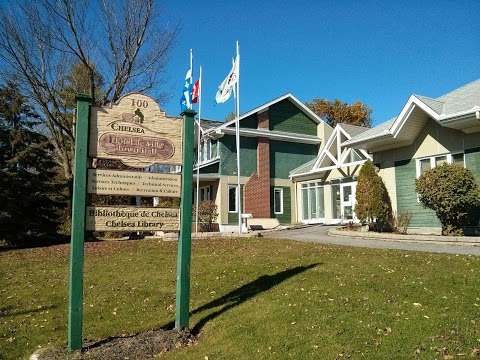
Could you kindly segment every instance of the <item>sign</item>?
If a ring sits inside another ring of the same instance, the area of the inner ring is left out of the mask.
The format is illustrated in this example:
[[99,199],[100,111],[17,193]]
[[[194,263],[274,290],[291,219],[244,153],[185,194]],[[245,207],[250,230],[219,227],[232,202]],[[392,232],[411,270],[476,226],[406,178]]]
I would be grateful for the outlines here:
[[181,174],[152,173],[138,172],[95,169],[89,169],[88,174],[87,189],[88,193],[103,195],[124,195],[170,197],[180,197],[181,187]]
[[92,108],[91,116],[89,152],[90,156],[99,158],[118,159],[128,166],[141,168],[156,164],[163,164],[182,165],[182,120],[168,117],[160,109],[157,103],[150,97],[137,93],[123,96],[116,105]]
[[126,207],[118,206],[92,206],[87,208],[86,215],[86,229],[94,231],[150,231],[173,230],[178,230],[179,226],[179,209],[169,208]]

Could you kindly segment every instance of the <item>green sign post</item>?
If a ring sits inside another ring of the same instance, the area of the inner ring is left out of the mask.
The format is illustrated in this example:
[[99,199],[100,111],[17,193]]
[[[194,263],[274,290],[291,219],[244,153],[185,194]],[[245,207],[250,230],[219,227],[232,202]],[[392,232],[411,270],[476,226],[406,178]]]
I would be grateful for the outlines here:
[[180,212],[180,230],[178,246],[177,263],[176,288],[176,316],[175,325],[176,329],[182,329],[189,326],[189,308],[190,286],[191,241],[192,213],[192,178],[193,166],[194,144],[194,117],[196,113],[191,110],[186,110],[181,114],[183,117],[183,154],[182,177],[181,207]]
[[71,243],[70,252],[69,287],[68,328],[68,351],[81,349],[82,345],[83,300],[83,266],[85,231],[85,219],[87,168],[89,122],[91,98],[87,96],[77,96],[77,108],[75,128],[75,155],[72,210]]
[[[77,96],[77,106],[75,130],[75,151],[72,216],[70,261],[69,278],[68,337],[68,351],[78,350],[82,348],[83,308],[83,283],[84,249],[86,222],[87,166],[89,151],[89,125],[92,99],[86,95]],[[190,109],[182,113],[183,119],[183,153],[181,189],[180,232],[178,247],[176,297],[176,329],[182,329],[189,326],[189,305],[192,215],[192,179],[194,144],[194,117],[196,113]],[[180,121],[171,122],[164,119],[161,124],[167,134],[180,142]],[[122,111],[121,116],[132,110],[130,104],[135,108],[134,105],[146,107],[145,102],[130,102],[126,96],[116,106]],[[172,158],[160,158],[154,162],[163,163],[178,163],[180,159],[171,162]],[[91,120],[98,123],[92,125],[96,131],[99,127],[98,115]],[[158,114],[153,110],[149,120],[154,120]],[[176,148],[173,142],[171,157],[175,154]],[[94,134],[95,144],[100,143],[98,137]],[[111,121],[117,117],[106,117],[106,121]],[[144,95],[133,94],[136,99]],[[138,158],[139,164],[144,159]],[[158,151],[158,156],[164,154]]]

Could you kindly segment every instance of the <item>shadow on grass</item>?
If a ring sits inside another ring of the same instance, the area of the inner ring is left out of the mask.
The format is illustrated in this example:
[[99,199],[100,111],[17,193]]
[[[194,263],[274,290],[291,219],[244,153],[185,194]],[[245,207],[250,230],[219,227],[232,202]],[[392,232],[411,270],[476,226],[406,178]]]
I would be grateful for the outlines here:
[[0,307],[0,318],[4,317],[22,315],[31,314],[39,312],[46,310],[54,309],[58,307],[58,305],[52,304],[53,305],[48,305],[40,306],[36,308],[26,309],[15,309],[14,306],[9,305],[11,306]]
[[[198,334],[205,325],[208,322],[216,318],[231,309],[253,298],[259,294],[267,291],[288,279],[315,267],[320,265],[318,262],[307,266],[299,266],[276,273],[272,275],[264,275],[259,277],[255,280],[240,287],[208,303],[197,308],[190,312],[191,315],[200,313],[207,310],[214,309],[218,309],[213,312],[200,319],[190,331],[194,334]],[[174,322],[171,322],[162,328],[166,329],[170,329],[174,327]]]

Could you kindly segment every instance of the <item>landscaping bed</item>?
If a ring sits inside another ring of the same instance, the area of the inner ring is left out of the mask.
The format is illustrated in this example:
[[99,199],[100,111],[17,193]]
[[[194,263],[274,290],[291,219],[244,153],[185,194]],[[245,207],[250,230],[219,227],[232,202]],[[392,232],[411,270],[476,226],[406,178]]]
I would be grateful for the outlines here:
[[451,244],[469,244],[473,245],[477,244],[480,245],[480,237],[476,236],[456,236],[434,235],[413,234],[409,234],[386,232],[362,231],[360,226],[355,229],[355,230],[350,227],[344,227],[329,230],[328,234],[334,236],[340,236],[375,239],[392,240],[421,241],[441,242]]
[[169,351],[194,344],[197,338],[188,331],[163,330],[159,329],[157,330],[152,330],[138,334],[129,336],[109,338],[87,344],[85,344],[83,351],[67,352],[66,348],[48,348],[39,350],[31,356],[31,360],[106,360],[129,359],[153,359],[157,356]]

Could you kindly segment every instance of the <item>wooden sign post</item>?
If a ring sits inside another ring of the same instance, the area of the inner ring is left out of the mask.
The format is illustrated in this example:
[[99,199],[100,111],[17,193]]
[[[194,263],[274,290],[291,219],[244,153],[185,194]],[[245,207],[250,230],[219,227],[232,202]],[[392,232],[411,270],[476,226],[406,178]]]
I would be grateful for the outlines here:
[[[91,98],[84,96],[77,97],[74,182],[72,213],[71,248],[69,280],[68,336],[68,351],[82,349],[83,297],[83,266],[85,231],[123,231],[127,232],[148,231],[177,231],[181,221],[177,271],[177,327],[182,328],[188,326],[189,304],[189,281],[192,213],[193,125],[195,113],[191,111],[183,113],[183,130],[181,119],[166,116],[153,99],[142,94],[135,93],[126,95],[110,106],[98,107],[91,107]],[[86,193],[101,195],[119,195],[153,197],[181,197],[181,209],[132,206],[86,206]],[[94,167],[87,170],[88,156],[93,158],[118,160],[135,171],[98,169]],[[183,177],[179,174],[144,172],[153,164],[182,165]],[[184,140],[182,145],[182,129]]]
[[190,274],[191,252],[192,203],[192,182],[193,160],[194,149],[193,145],[194,141],[194,120],[195,112],[191,110],[187,110],[182,113],[183,119],[183,158],[182,181],[181,212],[180,217],[181,217],[180,232],[178,247],[177,262],[176,289],[176,314],[175,325],[176,329],[180,329],[188,327],[189,323]]

